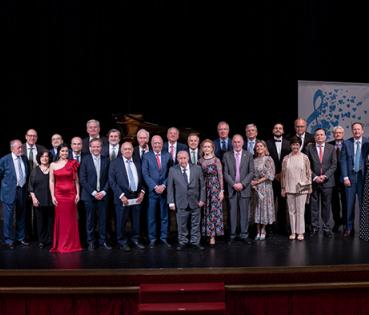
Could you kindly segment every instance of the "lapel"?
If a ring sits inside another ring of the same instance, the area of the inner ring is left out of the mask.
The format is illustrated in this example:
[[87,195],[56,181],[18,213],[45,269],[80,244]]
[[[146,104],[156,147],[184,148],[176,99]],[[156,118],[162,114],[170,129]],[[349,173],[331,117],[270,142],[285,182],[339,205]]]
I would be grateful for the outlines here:
[[241,152],[240,167],[240,175],[241,173],[241,169],[242,171],[245,166],[246,168],[247,155],[245,151],[243,149]]
[[[279,161],[280,160],[278,156],[278,153],[274,139],[273,137],[272,142],[272,144],[271,149],[272,149],[270,153],[270,155],[275,157],[275,159]],[[282,147],[281,149],[281,156],[282,154]]]

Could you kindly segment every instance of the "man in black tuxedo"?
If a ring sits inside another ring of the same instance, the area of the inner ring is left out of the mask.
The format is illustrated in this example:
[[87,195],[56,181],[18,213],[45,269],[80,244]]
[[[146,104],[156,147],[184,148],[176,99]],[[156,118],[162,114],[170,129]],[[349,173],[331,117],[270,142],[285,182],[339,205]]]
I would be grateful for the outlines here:
[[334,226],[332,230],[335,233],[339,232],[340,225],[346,226],[347,213],[346,196],[345,191],[345,187],[342,181],[340,159],[339,159],[344,139],[344,128],[341,126],[337,126],[333,128],[333,132],[334,140],[328,143],[335,146],[336,155],[337,159],[337,168],[335,172],[335,185],[332,192],[332,213],[334,222]]
[[275,165],[275,169],[276,173],[273,182],[273,187],[274,199],[276,203],[277,215],[277,229],[279,233],[285,235],[289,235],[288,214],[286,204],[286,198],[282,197],[281,192],[281,178],[282,162],[284,157],[289,154],[291,150],[289,141],[283,138],[284,132],[284,126],[280,123],[276,123],[273,128],[272,133],[274,138],[267,140],[267,145],[269,153],[273,160]]

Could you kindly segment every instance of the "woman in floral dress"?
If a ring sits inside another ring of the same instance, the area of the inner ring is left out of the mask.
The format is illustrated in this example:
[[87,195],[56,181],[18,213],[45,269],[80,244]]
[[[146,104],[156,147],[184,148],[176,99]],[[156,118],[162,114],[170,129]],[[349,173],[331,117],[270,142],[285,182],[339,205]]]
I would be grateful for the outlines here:
[[209,238],[209,244],[214,247],[215,243],[215,237],[217,236],[224,235],[223,213],[222,204],[224,197],[224,187],[221,161],[214,155],[214,149],[215,147],[213,141],[207,139],[201,142],[200,148],[203,156],[198,161],[202,168],[205,180],[206,192],[206,201],[204,206],[204,210],[202,224],[202,236]]

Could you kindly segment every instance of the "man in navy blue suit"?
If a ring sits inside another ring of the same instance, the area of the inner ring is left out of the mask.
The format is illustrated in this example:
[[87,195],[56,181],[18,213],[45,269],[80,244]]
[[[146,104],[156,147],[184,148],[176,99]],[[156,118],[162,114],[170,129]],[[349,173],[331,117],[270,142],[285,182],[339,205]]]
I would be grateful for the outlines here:
[[161,137],[157,135],[154,135],[151,141],[152,151],[145,154],[142,163],[142,174],[148,188],[149,195],[147,215],[148,217],[148,227],[149,247],[151,248],[155,247],[156,237],[157,239],[156,218],[156,210],[158,205],[160,205],[160,240],[168,247],[172,247],[167,241],[169,224],[168,219],[167,190],[167,180],[169,168],[172,164],[172,160],[168,152],[162,149],[163,147],[163,141]]
[[107,224],[106,219],[108,199],[107,195],[109,186],[108,180],[109,164],[109,157],[101,155],[102,149],[102,141],[99,139],[93,139],[90,143],[90,154],[85,155],[81,163],[79,173],[80,184],[82,188],[81,199],[84,203],[86,211],[86,227],[88,247],[89,250],[95,250],[95,238],[94,234],[95,228],[95,210],[98,209],[99,235],[99,245],[108,250],[112,248],[107,244],[106,231]]
[[214,152],[217,157],[222,161],[223,155],[225,152],[230,151],[233,149],[232,145],[232,141],[229,137],[229,133],[230,129],[228,123],[224,121],[221,121],[218,123],[217,130],[219,138],[215,139],[214,142],[215,146],[215,150]]
[[345,237],[352,236],[353,234],[355,211],[355,199],[357,194],[359,200],[360,212],[362,207],[365,164],[365,158],[367,154],[369,140],[363,136],[364,130],[362,123],[356,122],[351,125],[353,137],[344,141],[340,155],[341,173],[345,187],[347,207],[347,226],[344,235]]
[[[4,222],[3,225],[4,243],[8,248],[13,249],[15,241],[18,241],[21,245],[26,246],[30,245],[25,241],[26,225],[26,211],[27,185],[26,185],[29,173],[29,167],[26,156],[22,154],[22,144],[20,140],[17,139],[10,142],[10,146],[11,152],[0,159],[0,174],[1,186],[0,197],[3,207]],[[16,214],[16,226],[15,235],[14,237],[13,224],[14,210]]]
[[172,162],[173,165],[178,163],[177,158],[177,153],[180,151],[188,151],[188,149],[187,145],[182,143],[178,142],[179,136],[179,131],[176,127],[172,127],[168,129],[167,133],[167,137],[168,141],[164,143],[163,150],[163,151],[167,151],[170,155]]
[[[121,146],[121,150],[122,156],[117,158],[111,162],[109,172],[109,183],[114,195],[114,199],[116,214],[116,239],[121,249],[128,252],[131,248],[128,243],[128,237],[132,244],[132,245],[140,249],[144,249],[144,245],[139,241],[140,231],[140,218],[141,204],[144,198],[145,193],[141,171],[140,162],[132,158],[133,154],[133,147],[131,142],[124,142]],[[126,225],[129,215],[131,215],[132,230],[129,238],[126,229]]]

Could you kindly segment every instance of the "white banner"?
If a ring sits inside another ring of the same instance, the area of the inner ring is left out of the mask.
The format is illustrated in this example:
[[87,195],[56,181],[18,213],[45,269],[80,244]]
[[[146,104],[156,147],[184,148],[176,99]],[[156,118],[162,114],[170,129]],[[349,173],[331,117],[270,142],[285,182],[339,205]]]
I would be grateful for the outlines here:
[[366,135],[368,135],[369,123],[369,84],[365,83],[346,83],[330,82],[308,81],[298,81],[298,116],[306,119],[307,123],[307,131],[313,133],[318,128],[323,128],[326,132],[328,140],[333,139],[332,128],[339,125],[345,129],[345,139],[352,137],[351,126],[352,122],[361,122],[364,126]]

